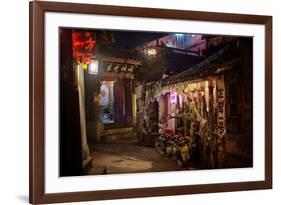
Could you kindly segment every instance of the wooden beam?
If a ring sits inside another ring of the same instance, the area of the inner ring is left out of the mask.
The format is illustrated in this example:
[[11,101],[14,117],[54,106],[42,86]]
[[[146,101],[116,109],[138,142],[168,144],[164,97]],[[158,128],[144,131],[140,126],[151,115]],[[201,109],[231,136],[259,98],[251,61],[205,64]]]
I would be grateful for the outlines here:
[[138,65],[142,65],[141,61],[140,60],[132,59],[128,59],[113,57],[101,56],[97,56],[97,60],[110,62],[117,63],[127,64]]

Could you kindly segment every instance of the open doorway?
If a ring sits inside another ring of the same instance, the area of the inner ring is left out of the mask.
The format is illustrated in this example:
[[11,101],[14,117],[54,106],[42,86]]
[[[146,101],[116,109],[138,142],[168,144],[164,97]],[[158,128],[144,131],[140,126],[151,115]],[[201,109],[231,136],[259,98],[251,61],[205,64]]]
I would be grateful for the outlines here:
[[114,107],[114,102],[115,104],[114,97],[114,81],[103,81],[101,82],[100,95],[100,104],[99,102],[100,108],[100,121],[105,124],[110,124],[115,122]]

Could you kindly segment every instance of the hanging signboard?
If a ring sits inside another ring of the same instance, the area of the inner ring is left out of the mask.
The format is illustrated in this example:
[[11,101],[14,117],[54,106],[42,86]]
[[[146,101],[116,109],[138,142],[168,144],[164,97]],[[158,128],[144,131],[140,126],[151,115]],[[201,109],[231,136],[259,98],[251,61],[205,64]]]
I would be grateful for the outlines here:
[[225,121],[225,91],[224,76],[221,77],[221,78],[217,80],[217,90],[216,88],[217,94],[217,124],[219,129],[219,133],[221,134],[223,133],[226,126]]

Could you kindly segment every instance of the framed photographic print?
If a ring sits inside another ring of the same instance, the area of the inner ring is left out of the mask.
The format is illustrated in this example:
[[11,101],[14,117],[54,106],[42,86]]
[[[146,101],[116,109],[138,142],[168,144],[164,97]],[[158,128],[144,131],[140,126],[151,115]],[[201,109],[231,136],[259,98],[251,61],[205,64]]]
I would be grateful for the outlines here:
[[264,189],[272,189],[272,16],[267,16],[144,8],[110,6],[86,4],[33,1],[30,5],[30,203],[49,203],[159,196]]

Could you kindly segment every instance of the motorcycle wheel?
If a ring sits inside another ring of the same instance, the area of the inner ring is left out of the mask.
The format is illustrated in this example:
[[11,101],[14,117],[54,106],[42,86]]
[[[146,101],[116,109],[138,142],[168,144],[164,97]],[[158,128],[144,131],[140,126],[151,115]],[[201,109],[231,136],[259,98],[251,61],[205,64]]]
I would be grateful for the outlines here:
[[178,165],[181,166],[183,165],[183,160],[182,162],[181,154],[177,151],[174,155],[176,159]]
[[187,167],[189,163],[188,164],[190,157],[188,152],[185,153],[181,153],[182,165],[182,167],[186,168]]
[[[188,165],[188,156],[186,154],[187,154],[189,153],[184,153],[184,154],[179,152],[177,152],[176,155],[176,160],[179,166],[184,167],[182,168],[186,168]],[[184,155],[185,155],[187,156],[181,156]]]
[[155,142],[155,146],[157,153],[161,156],[165,156],[166,155],[165,150],[165,146],[161,139],[156,139]]

